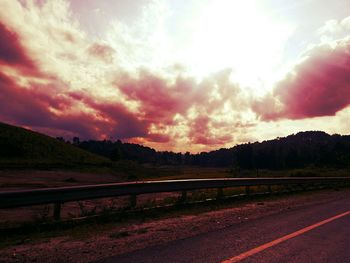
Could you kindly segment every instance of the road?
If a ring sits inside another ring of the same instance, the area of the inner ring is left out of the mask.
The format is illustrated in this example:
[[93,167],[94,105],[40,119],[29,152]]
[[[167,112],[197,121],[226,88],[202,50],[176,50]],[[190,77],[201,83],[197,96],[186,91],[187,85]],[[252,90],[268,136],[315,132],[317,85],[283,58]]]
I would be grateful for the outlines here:
[[[269,262],[273,263],[280,262],[350,262],[350,195],[348,198],[321,204],[295,209],[230,226],[223,229],[160,245],[151,247],[99,261],[99,263],[123,263],[136,262],[140,263],[185,262],[225,262],[229,263],[238,262]],[[241,255],[241,259],[236,258]]]

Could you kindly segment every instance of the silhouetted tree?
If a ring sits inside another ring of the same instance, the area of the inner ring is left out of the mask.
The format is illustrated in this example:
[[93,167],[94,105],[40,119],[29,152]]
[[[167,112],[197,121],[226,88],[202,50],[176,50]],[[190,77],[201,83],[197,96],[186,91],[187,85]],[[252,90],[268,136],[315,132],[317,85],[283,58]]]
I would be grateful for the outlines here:
[[79,145],[80,144],[80,140],[79,137],[73,137],[73,144],[75,145]]
[[151,148],[136,144],[128,143],[123,143],[119,140],[115,142],[109,140],[99,141],[92,140],[79,142],[73,139],[73,143],[81,148],[114,160],[124,159],[136,161],[142,163],[149,163],[161,165],[193,165],[211,167],[235,167],[235,169],[281,169],[300,168],[308,166],[346,166],[350,165],[350,136],[330,135],[326,133],[318,131],[309,131],[296,134],[267,141],[243,144],[228,149],[224,148],[209,152],[202,152],[198,154],[191,154],[189,151],[184,154],[167,151],[163,152],[158,152]]

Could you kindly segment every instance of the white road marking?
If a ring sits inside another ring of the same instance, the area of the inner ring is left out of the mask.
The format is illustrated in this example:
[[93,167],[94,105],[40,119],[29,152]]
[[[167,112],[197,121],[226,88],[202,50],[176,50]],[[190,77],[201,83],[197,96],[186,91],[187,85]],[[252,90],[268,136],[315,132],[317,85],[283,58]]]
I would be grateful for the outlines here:
[[335,220],[348,215],[350,214],[350,211],[346,211],[348,212],[345,212],[330,218],[317,223],[299,230],[295,232],[289,234],[270,242],[264,244],[234,257],[221,262],[224,263],[233,263],[238,262],[249,257],[262,251],[266,249],[276,245],[290,239],[303,234],[311,230],[321,226]]

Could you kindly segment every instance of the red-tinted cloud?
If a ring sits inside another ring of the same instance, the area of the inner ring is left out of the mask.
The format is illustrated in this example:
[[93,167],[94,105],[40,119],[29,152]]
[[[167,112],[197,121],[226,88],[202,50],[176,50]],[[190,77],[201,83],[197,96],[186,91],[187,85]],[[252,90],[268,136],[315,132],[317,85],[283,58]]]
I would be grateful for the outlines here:
[[153,142],[162,143],[169,143],[171,139],[172,138],[168,135],[164,134],[156,134],[152,133],[154,134],[149,134],[147,137],[147,139]]
[[[91,138],[97,139],[104,135],[122,139],[126,139],[134,137],[147,137],[149,124],[139,119],[124,106],[118,103],[108,103],[96,101],[85,94],[77,95],[67,93],[70,89],[69,85],[52,77],[40,75],[39,71],[17,33],[13,32],[2,23],[0,23],[0,65],[11,67],[17,70],[22,74],[27,76],[42,77],[48,84],[41,84],[38,82],[29,81],[25,88],[16,82],[16,77],[12,77],[0,72],[0,120],[11,123],[28,127],[35,127],[36,129],[53,131],[56,130],[65,131],[69,134],[74,134],[86,139]],[[89,51],[93,55],[106,60],[113,50],[106,46],[98,45],[92,45]],[[80,111],[70,111],[76,104],[83,100],[86,107],[89,107],[97,112],[97,116],[93,114]],[[72,41],[70,38],[66,41]]]
[[[41,6],[29,5],[22,9],[14,4],[7,5],[20,12],[24,12],[28,16],[27,23],[19,27],[21,20],[0,21],[0,68],[5,70],[0,72],[0,120],[17,125],[28,127],[56,136],[78,136],[85,139],[115,138],[155,145],[166,145],[177,147],[177,139],[188,148],[195,144],[204,149],[206,145],[219,146],[232,139],[232,125],[226,121],[223,109],[240,108],[238,88],[229,81],[231,71],[224,71],[208,76],[202,81],[197,81],[193,78],[183,76],[185,69],[178,68],[171,78],[145,70],[140,70],[137,75],[125,73],[117,60],[112,58],[119,52],[109,46],[89,39],[77,24],[70,22],[66,1],[52,6],[46,3]],[[36,18],[36,11],[50,17],[50,7],[58,11],[53,20],[64,21],[53,26],[49,23],[39,24]],[[113,97],[106,96],[116,89]],[[107,62],[101,67],[101,61]],[[120,98],[114,98],[117,93]],[[167,150],[172,148],[162,147]]]
[[[238,87],[229,82],[230,71],[225,70],[209,77],[201,82],[197,83],[192,79],[179,77],[174,83],[168,83],[165,79],[145,71],[141,72],[137,78],[133,78],[127,75],[118,78],[115,84],[130,100],[139,102],[140,108],[140,116],[146,121],[148,128],[153,124],[163,127],[176,125],[175,115],[180,115],[188,121],[188,125],[189,131],[187,136],[191,143],[205,145],[220,145],[232,139],[230,127],[232,124],[222,122],[222,127],[227,126],[226,131],[222,134],[215,134],[215,130],[221,127],[217,127],[217,122],[213,121],[211,115],[223,108],[224,104],[228,102],[237,107],[241,107],[238,94]],[[190,109],[195,111],[196,117],[188,117]],[[148,136],[147,139],[154,139],[154,136]],[[169,138],[164,138],[165,142]]]
[[119,103],[114,103],[99,101],[101,102],[96,101],[92,98],[87,97],[84,101],[86,105],[93,109],[97,111],[100,116],[109,120],[109,128],[105,130],[108,130],[109,135],[120,139],[127,139],[135,137],[146,137],[148,133],[149,123],[139,119],[138,114],[130,112],[127,107]]
[[12,31],[2,23],[0,21],[0,65],[6,65],[15,66],[20,69],[21,69],[22,73],[33,73],[37,71],[36,65],[34,63],[27,54],[26,51],[22,45],[19,37],[16,32]]
[[50,93],[51,88],[49,84],[40,88],[46,91],[44,92],[34,88],[30,89],[21,87],[8,77],[1,73],[0,78],[0,120],[19,125],[33,127],[43,128],[48,127],[52,129],[57,129],[69,131],[73,134],[78,134],[86,138],[93,138],[97,135],[94,129],[94,125],[99,125],[104,124],[85,114],[70,114],[56,115],[49,109],[61,110],[66,107],[69,107],[73,102],[66,97]]
[[[213,126],[214,126],[211,120],[208,116],[202,115],[195,119],[190,127],[189,138],[196,144],[215,146],[222,145],[226,143],[228,141],[232,141],[234,135],[230,134],[215,134],[217,135],[211,134],[212,125]],[[221,125],[225,127],[225,124]]]
[[334,115],[339,111],[350,105],[350,44],[342,42],[335,48],[321,46],[316,48],[309,53],[307,59],[302,63],[296,67],[294,73],[288,75],[286,79],[280,82],[273,91],[273,93],[259,102],[255,103],[254,108],[265,120],[272,120],[281,118],[300,119],[322,116],[330,116]]
[[166,80],[156,76],[147,72],[141,72],[139,78],[132,78],[125,75],[116,81],[116,84],[123,93],[130,99],[140,102],[141,106],[141,111],[145,118],[155,123],[172,124],[172,119],[176,113],[184,114],[187,111],[191,103],[190,99],[193,97],[193,85],[185,81],[179,81],[173,85],[169,85]]
[[[138,120],[136,116],[129,112],[127,108],[119,104],[114,104],[99,102],[95,102],[91,99],[84,100],[85,104],[98,113],[90,114],[82,112],[70,113],[65,113],[65,109],[70,107],[79,101],[71,97],[50,94],[48,91],[51,87],[47,86],[40,87],[48,93],[46,93],[34,88],[28,89],[19,86],[5,75],[0,74],[0,119],[4,121],[19,125],[30,127],[55,129],[68,132],[71,134],[77,135],[85,139],[97,139],[104,135],[116,138],[125,139],[136,137],[146,137],[148,132],[148,127],[146,123]],[[52,109],[60,111],[60,114],[55,114]]]
[[155,121],[152,119],[145,119],[143,114],[131,112],[127,107],[119,103],[99,102],[89,97],[84,97],[86,98],[81,98],[84,103],[91,108],[98,112],[98,115],[109,120],[109,125],[105,129],[109,135],[115,138],[124,139],[128,139],[140,137],[153,142],[159,142],[164,143],[169,142],[170,138],[167,134],[151,133],[150,131],[150,127]]
[[111,63],[113,60],[113,56],[115,52],[115,50],[111,47],[110,46],[101,44],[95,43],[88,48],[88,53],[93,56],[107,63]]

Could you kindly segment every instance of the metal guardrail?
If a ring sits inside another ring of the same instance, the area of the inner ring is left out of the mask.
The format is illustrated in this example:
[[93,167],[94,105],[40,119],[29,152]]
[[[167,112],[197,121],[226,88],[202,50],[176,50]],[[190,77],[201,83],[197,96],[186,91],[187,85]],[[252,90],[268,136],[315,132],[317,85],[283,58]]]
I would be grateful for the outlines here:
[[287,185],[296,184],[300,185],[315,184],[321,184],[326,185],[340,183],[350,183],[350,177],[304,177],[302,178],[241,178],[233,179],[229,178],[211,179],[170,180],[164,181],[149,181],[105,184],[66,187],[11,191],[6,191],[0,192],[0,208],[11,208],[25,206],[37,205],[55,203],[54,215],[55,219],[59,219],[60,215],[60,210],[61,204],[66,202],[111,197],[123,196],[130,195],[132,206],[136,206],[136,196],[141,194],[167,192],[182,192],[182,198],[184,202],[186,198],[186,191],[204,189],[209,189],[218,188],[218,198],[222,196],[222,188],[246,186],[247,195],[249,192],[249,186],[274,185]]

